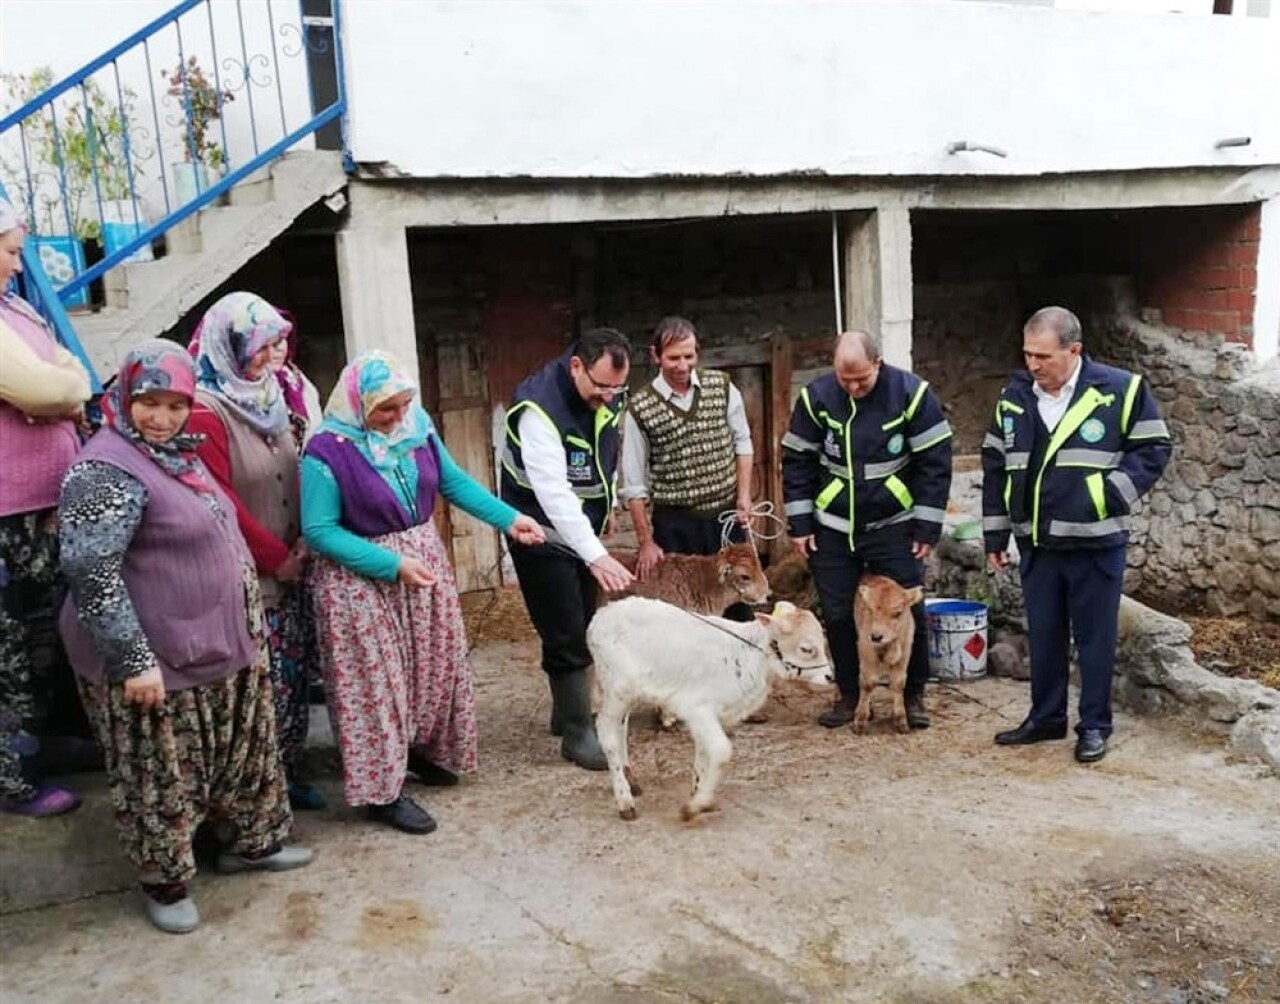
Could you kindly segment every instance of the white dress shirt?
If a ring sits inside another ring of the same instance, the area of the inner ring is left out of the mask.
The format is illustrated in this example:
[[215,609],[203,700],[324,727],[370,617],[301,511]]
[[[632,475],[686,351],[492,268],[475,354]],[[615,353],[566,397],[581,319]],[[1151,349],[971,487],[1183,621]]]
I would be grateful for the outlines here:
[[1037,399],[1038,412],[1047,429],[1052,433],[1068,409],[1075,391],[1081,367],[1081,360],[1077,358],[1072,374],[1056,395],[1051,394],[1033,381],[1033,393]]
[[[619,497],[625,503],[633,499],[647,499],[649,495],[648,485],[649,471],[649,446],[647,438],[629,410],[625,417],[621,460]],[[742,396],[737,387],[730,381],[727,397],[726,419],[737,456],[752,456],[754,451]],[[689,411],[693,406],[695,389],[701,387],[698,372],[693,370],[688,389],[682,394],[676,392],[662,374],[654,378],[651,385],[661,398],[682,411]]]
[[537,499],[553,528],[561,538],[585,563],[590,564],[606,554],[606,549],[595,533],[579,499],[569,484],[565,450],[560,434],[545,417],[527,407],[519,417],[517,431],[521,444],[521,454],[526,474]]

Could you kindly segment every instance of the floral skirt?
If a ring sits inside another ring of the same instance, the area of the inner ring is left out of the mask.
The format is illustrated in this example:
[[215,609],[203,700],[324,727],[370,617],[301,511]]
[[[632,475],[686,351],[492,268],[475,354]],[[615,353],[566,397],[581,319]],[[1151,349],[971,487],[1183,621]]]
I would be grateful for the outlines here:
[[476,766],[476,727],[474,681],[456,587],[445,549],[432,523],[372,539],[375,544],[421,561],[437,576],[434,586],[419,588],[363,577],[324,557],[315,557],[309,579],[316,621],[316,633],[330,717],[342,754],[346,800],[351,806],[387,804],[399,797],[407,770],[406,759],[411,747],[430,761],[455,773],[472,772]]
[[144,710],[125,702],[122,682],[80,682],[82,699],[106,756],[107,773],[121,845],[146,884],[188,882],[196,872],[193,843],[197,828],[206,821],[221,824],[233,834],[228,851],[247,854],[263,853],[286,839],[293,823],[275,737],[275,717],[265,649],[251,667],[212,683],[168,693],[161,708]]
[[313,622],[309,596],[304,587],[287,585],[275,605],[266,607],[264,611],[267,644],[270,658],[270,678],[274,695],[277,739],[285,768],[291,767],[306,742],[309,720],[309,686],[316,659]]
[[0,799],[26,800],[36,791],[23,777],[17,747],[24,724],[37,714],[37,691],[45,691],[47,682],[34,678],[47,659],[36,659],[39,638],[51,632],[58,584],[57,575],[58,546],[56,508],[0,517]]

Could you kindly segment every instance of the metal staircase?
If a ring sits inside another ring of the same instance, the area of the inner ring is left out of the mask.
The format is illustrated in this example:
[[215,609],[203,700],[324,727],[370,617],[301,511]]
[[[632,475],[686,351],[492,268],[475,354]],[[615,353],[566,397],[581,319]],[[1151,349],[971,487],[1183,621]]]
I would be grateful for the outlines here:
[[[86,363],[99,391],[98,368],[112,369],[130,342],[165,332],[311,206],[340,192],[346,179],[341,127],[345,110],[339,0],[184,0],[71,75],[31,96],[0,121],[0,190],[27,218],[22,294],[46,316],[60,340]],[[97,279],[105,281],[106,301],[95,313],[69,311]],[[78,238],[95,237],[104,249],[101,259],[89,265],[77,252]],[[152,250],[162,238],[168,254],[150,261]],[[51,248],[61,267],[45,274]]]

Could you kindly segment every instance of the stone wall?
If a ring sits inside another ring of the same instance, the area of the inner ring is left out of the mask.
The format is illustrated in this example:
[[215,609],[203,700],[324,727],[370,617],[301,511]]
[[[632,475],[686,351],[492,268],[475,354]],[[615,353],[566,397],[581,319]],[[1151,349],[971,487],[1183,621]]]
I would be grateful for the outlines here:
[[1102,340],[1108,360],[1146,374],[1176,441],[1174,455],[1166,474],[1146,502],[1130,550],[1130,586],[1157,605],[1179,609],[1196,608],[1227,615],[1246,613],[1261,619],[1280,620],[1280,434],[1280,362],[1257,368],[1248,352],[1216,335],[1172,331],[1129,318],[1116,317]]

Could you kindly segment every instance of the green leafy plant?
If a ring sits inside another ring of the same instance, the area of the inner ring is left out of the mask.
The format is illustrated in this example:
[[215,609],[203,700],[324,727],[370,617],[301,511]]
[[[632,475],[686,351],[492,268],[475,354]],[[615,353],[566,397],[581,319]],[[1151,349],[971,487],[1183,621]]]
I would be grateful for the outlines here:
[[167,94],[179,101],[184,114],[184,122],[189,122],[189,128],[184,133],[182,145],[185,160],[202,163],[219,172],[227,163],[226,150],[210,136],[210,129],[220,117],[221,106],[234,100],[233,91],[218,88],[206,75],[195,55],[161,74],[168,84]]
[[[9,191],[34,230],[45,234],[56,233],[60,222],[70,215],[72,231],[80,240],[97,240],[102,235],[97,202],[130,198],[130,165],[125,155],[137,96],[131,88],[123,88],[122,101],[112,101],[98,84],[89,79],[26,119],[21,130],[26,159],[7,149],[0,159],[6,174],[15,180]],[[27,73],[0,73],[7,94],[5,111],[22,106],[50,88],[55,81],[52,69],[46,66]],[[144,174],[134,161],[132,172],[135,181]],[[30,190],[25,183],[29,176],[33,180]]]

